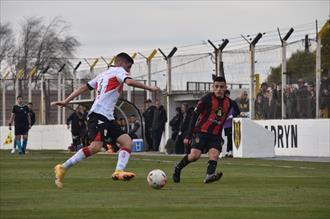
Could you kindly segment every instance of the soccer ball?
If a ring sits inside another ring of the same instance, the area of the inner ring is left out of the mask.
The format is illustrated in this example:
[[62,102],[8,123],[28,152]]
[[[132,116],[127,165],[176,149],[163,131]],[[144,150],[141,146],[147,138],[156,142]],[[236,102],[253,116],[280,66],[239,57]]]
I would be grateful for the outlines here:
[[163,171],[159,169],[155,169],[155,170],[150,171],[147,177],[148,184],[153,188],[156,189],[160,189],[166,185],[167,181],[167,177],[164,171]]

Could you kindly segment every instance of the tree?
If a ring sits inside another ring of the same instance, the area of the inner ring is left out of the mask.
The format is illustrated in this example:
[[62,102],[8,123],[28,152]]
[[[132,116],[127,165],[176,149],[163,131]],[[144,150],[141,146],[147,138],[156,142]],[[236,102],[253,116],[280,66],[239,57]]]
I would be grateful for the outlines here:
[[[291,57],[288,59],[287,64],[287,83],[294,83],[300,78],[304,78],[305,81],[309,83],[314,83],[315,81],[315,52],[298,51],[294,53],[293,53]],[[266,80],[270,83],[277,83],[275,84],[281,83],[281,71],[282,65],[280,65],[276,67],[271,67],[271,73]]]
[[[316,51],[311,52],[307,51],[298,51],[294,53],[290,57],[287,62],[287,83],[295,83],[298,78],[304,78],[305,81],[309,83],[315,83],[316,59]],[[324,72],[328,72],[330,69],[330,21],[327,21],[322,29],[320,36],[322,45],[321,50],[321,67]],[[271,83],[281,83],[281,71],[282,65],[275,67],[271,67],[271,73],[266,80]]]
[[[75,51],[80,44],[77,39],[67,33],[69,27],[66,22],[57,17],[52,20],[48,25],[45,25],[42,18],[37,18],[33,17],[31,18],[27,18],[21,26],[20,36],[16,48],[12,57],[12,61],[16,74],[21,70],[23,70],[23,77],[26,78],[30,70],[35,67],[41,71],[49,66],[49,72],[56,72],[64,63],[68,63],[70,62],[68,58],[73,57]],[[20,91],[22,91],[22,85],[20,85]]]
[[[320,32],[321,32],[320,34],[322,47],[321,48],[321,67],[324,73],[328,72],[329,74],[330,69],[330,20],[328,20]],[[330,75],[328,76],[329,77]]]
[[13,36],[10,24],[1,24],[0,22],[0,66],[3,60],[4,62],[5,57],[12,55],[14,44]]

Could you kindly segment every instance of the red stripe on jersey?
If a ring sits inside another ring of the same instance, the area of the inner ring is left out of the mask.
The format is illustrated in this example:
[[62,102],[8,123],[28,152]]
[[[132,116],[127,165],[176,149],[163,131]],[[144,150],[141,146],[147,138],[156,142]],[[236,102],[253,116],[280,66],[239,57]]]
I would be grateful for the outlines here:
[[82,147],[82,150],[86,158],[90,156],[91,154],[91,153],[88,147],[84,147],[83,149]]
[[[212,95],[212,107],[215,106],[217,108],[213,109],[213,107],[212,110],[214,112],[217,110],[220,104],[218,99],[217,99],[215,95]],[[213,128],[212,133],[212,134],[217,135],[220,128],[221,127],[223,126],[217,125]],[[213,114],[215,117],[213,118],[216,118],[216,116],[215,113]],[[222,103],[224,103],[223,101]]]
[[120,85],[119,89],[118,87],[118,91],[120,94],[123,90],[123,83],[122,85]]
[[99,131],[93,141],[101,141],[101,135]]
[[215,135],[220,134],[226,119],[227,119],[227,117],[229,110],[230,103],[228,98],[226,96],[223,100],[223,107],[224,115],[221,119],[220,122],[221,120],[221,125],[219,125],[215,126],[214,131],[213,129],[213,134]]
[[[221,134],[222,129],[226,119],[227,118],[230,106],[230,99],[226,97],[222,99],[218,98],[213,94],[211,94],[208,99],[204,99],[205,104],[207,105],[201,113],[195,126],[196,130],[197,131],[210,134],[217,135]],[[219,119],[217,114],[219,109],[221,109],[222,113],[222,114]]]
[[201,130],[203,132],[208,132],[208,129],[211,124],[212,124],[212,119],[213,121],[216,117],[215,112],[217,109],[219,104],[217,98],[216,99],[215,95],[211,95],[211,111],[209,116],[206,122],[202,125]]
[[118,81],[116,77],[113,77],[109,79],[108,82],[107,86],[105,90],[105,93],[112,90],[117,88],[117,87],[121,85],[119,81]]
[[127,153],[131,153],[131,150],[130,149],[126,147],[123,147],[119,150],[123,150],[129,152]]

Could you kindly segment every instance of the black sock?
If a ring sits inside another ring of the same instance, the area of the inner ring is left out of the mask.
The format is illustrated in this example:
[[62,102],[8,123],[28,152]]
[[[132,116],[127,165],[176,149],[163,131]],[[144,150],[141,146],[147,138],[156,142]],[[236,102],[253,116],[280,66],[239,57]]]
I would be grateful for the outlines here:
[[181,161],[177,164],[176,168],[178,171],[182,171],[180,170],[182,169],[191,162],[188,160],[188,155],[185,155]]
[[208,162],[207,173],[209,175],[214,174],[217,166],[217,161],[213,160],[209,160]]

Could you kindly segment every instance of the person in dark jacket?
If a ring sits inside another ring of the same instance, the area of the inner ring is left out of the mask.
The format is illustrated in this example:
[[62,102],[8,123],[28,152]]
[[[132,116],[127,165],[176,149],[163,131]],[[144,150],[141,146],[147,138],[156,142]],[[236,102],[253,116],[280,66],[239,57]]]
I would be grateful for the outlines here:
[[189,124],[190,118],[190,114],[188,110],[188,104],[184,103],[183,103],[181,107],[181,119],[179,123],[178,135],[177,136],[175,143],[175,150],[176,154],[182,154],[188,151],[183,142],[185,137],[187,136],[187,131]]
[[67,119],[67,129],[70,129],[70,125],[71,123],[72,142],[72,150],[74,151],[78,151],[82,146],[81,137],[82,127],[84,122],[80,107],[78,106],[75,110]]
[[[232,143],[232,122],[233,118],[238,116],[240,115],[240,111],[239,107],[236,102],[232,100],[231,103],[231,107],[229,113],[229,115],[225,122],[224,127],[224,133],[226,137],[227,135],[227,144],[226,157],[233,157],[232,150],[233,150]],[[229,99],[230,97],[230,91],[228,90],[225,91],[225,97],[226,95]]]
[[308,115],[307,110],[309,105],[308,100],[309,93],[306,85],[304,80],[300,78],[299,80],[298,78],[298,82],[297,99],[297,107],[298,117],[301,118],[307,118]]
[[153,104],[151,99],[147,99],[145,103],[146,103],[146,109],[143,113],[144,120],[145,124],[145,136],[149,151],[154,149],[153,148],[152,145],[153,145],[152,136],[152,124],[154,113],[155,108],[156,108]]
[[161,139],[163,133],[165,128],[165,124],[167,121],[167,115],[165,109],[163,105],[161,105],[159,100],[156,100],[155,103],[156,109],[155,107],[153,116],[152,125],[152,142],[153,150],[155,151],[159,151],[159,147]]
[[169,124],[170,125],[172,130],[172,134],[171,138],[174,142],[175,141],[179,132],[180,120],[181,122],[182,116],[181,109],[182,108],[178,107],[176,109],[176,114],[171,120]]

